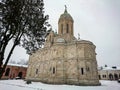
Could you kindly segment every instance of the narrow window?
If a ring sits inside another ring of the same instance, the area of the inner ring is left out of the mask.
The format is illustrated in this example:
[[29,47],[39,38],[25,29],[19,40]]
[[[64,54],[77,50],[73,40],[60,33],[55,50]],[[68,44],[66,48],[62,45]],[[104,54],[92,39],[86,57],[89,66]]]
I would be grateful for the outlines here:
[[9,76],[10,70],[10,68],[7,68],[5,74],[5,76]]
[[84,69],[82,67],[81,69],[81,73],[83,76],[84,72]]
[[61,34],[63,34],[63,24],[61,24]]
[[38,74],[38,69],[36,69],[36,74]]
[[51,34],[49,37],[49,41],[51,41]]
[[73,26],[71,24],[71,35],[73,35]]
[[68,34],[69,32],[69,25],[67,23],[66,28]]
[[53,74],[55,74],[55,67],[53,67]]
[[99,79],[101,79],[101,76],[99,74]]

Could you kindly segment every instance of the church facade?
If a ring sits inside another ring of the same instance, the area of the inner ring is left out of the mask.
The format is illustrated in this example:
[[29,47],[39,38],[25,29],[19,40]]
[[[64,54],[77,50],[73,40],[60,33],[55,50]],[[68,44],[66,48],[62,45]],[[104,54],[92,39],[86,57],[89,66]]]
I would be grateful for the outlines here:
[[96,46],[91,42],[86,40],[76,39],[74,36],[74,32],[73,27],[74,21],[70,14],[66,11],[68,10],[66,8],[63,14],[61,14],[61,15],[58,22],[58,34],[51,31],[46,40],[44,48],[40,49],[34,53],[29,57],[29,63],[27,73],[26,80],[38,81],[46,83],[57,84],[64,84],[83,85],[100,85],[98,75],[97,67],[96,54],[95,50]]

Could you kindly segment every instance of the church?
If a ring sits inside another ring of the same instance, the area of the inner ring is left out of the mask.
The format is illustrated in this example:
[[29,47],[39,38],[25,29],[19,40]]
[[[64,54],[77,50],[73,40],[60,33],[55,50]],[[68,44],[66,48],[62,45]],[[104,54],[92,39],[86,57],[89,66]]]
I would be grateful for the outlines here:
[[29,63],[27,73],[26,80],[37,81],[38,81],[51,84],[61,84],[80,85],[100,85],[97,68],[96,53],[95,51],[96,47],[93,43],[87,40],[76,39],[74,36],[74,21],[71,15],[68,12],[66,7],[64,13],[60,15],[60,17],[58,21],[58,33],[51,31],[47,38],[45,42],[44,48],[39,49],[39,50],[32,54],[29,58]]

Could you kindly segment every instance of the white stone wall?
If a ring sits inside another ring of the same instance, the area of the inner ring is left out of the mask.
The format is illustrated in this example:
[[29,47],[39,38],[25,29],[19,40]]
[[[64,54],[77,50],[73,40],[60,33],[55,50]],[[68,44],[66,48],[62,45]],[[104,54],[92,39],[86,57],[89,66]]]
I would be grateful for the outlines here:
[[[116,80],[120,78],[120,70],[115,69],[117,70],[111,70],[107,69],[109,70],[100,70],[98,71],[99,77],[99,79],[104,80]],[[117,75],[117,76],[116,77],[116,75]]]
[[[37,81],[41,81],[49,83],[58,83],[79,84],[89,84],[93,85],[95,84],[99,84],[98,77],[97,68],[97,64],[96,59],[95,50],[92,45],[81,43],[83,44],[78,43],[74,44],[75,43],[71,44],[72,43],[68,44],[54,44],[52,47],[48,48],[44,48],[40,50],[31,56],[30,57],[29,65],[27,73],[27,75],[26,79],[36,80]],[[53,68],[55,69],[53,74]],[[83,69],[83,72],[80,70]]]

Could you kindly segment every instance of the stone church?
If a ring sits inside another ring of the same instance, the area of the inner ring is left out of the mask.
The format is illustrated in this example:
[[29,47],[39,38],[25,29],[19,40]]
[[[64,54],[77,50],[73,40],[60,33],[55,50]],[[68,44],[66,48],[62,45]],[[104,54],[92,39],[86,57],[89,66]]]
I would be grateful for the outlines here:
[[26,80],[37,81],[53,84],[64,84],[83,85],[100,85],[98,75],[97,67],[96,54],[95,50],[96,46],[91,42],[86,40],[76,39],[74,36],[74,32],[73,27],[74,21],[70,14],[68,13],[66,7],[65,10],[63,14],[62,13],[58,21],[58,33],[51,31],[47,38],[45,42],[44,48],[40,49],[34,53],[29,57],[29,63],[27,73]]

